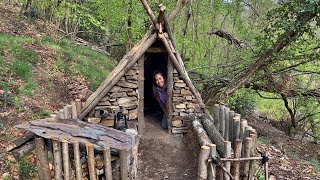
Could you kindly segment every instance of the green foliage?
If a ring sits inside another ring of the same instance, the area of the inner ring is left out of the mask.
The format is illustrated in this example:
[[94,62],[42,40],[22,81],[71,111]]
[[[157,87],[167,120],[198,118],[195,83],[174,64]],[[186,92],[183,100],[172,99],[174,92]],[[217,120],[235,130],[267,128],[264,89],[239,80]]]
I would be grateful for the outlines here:
[[22,180],[31,180],[34,175],[34,174],[36,171],[36,169],[34,165],[30,163],[29,164],[25,158],[21,158],[23,159],[21,160],[18,168],[19,172],[19,178]]
[[314,168],[315,172],[319,172],[320,170],[320,164],[319,160],[315,159],[311,159],[310,162],[315,168],[315,170]]
[[[260,180],[264,180],[265,178],[265,173],[263,172],[263,168],[261,168],[257,174],[256,177],[256,179]],[[255,170],[259,168],[260,164],[255,161],[254,160],[254,164],[253,165]]]
[[239,113],[244,116],[254,110],[256,106],[257,102],[257,96],[251,91],[247,89],[240,89],[230,97],[228,98],[227,103],[230,108],[235,110],[235,112]]
[[13,100],[12,104],[13,102],[13,107],[18,110],[21,111],[25,110],[24,109],[20,104],[21,104],[21,100],[17,97],[15,97],[14,96]]

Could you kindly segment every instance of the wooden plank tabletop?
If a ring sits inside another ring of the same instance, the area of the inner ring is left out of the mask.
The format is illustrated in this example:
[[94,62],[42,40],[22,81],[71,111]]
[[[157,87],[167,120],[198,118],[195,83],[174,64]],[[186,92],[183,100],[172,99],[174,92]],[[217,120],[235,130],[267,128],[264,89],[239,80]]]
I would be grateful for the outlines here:
[[41,137],[54,140],[60,141],[60,142],[64,140],[70,142],[77,141],[81,144],[92,143],[95,149],[101,150],[105,147],[108,147],[116,149],[128,149],[132,147],[133,137],[126,133],[121,131],[110,128],[97,124],[90,123],[72,119],[60,120],[62,119],[57,120],[50,118],[46,119],[34,120],[15,126],[17,128],[24,129],[32,132]]

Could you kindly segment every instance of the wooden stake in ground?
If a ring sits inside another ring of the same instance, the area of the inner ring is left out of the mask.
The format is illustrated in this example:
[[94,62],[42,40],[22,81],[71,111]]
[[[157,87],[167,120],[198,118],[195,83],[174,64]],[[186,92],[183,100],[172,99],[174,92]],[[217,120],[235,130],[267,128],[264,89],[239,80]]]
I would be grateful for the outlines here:
[[[250,157],[250,154],[252,146],[252,138],[247,137],[246,140],[245,138],[243,153],[244,151],[244,157],[246,158]],[[249,171],[249,167],[250,163],[249,161],[245,161],[243,164],[243,170],[242,172],[244,179],[248,179]]]
[[106,180],[112,180],[112,174],[111,159],[110,148],[108,147],[103,150],[104,159],[105,175]]
[[74,152],[74,159],[76,174],[76,179],[78,180],[82,180],[82,171],[80,159],[80,155],[79,142],[75,141],[73,144]]
[[[216,178],[216,165],[212,162],[208,164],[208,179],[211,180],[215,180]],[[210,153],[209,157],[217,158],[216,157],[217,155],[216,146],[215,144],[210,144],[208,145],[210,149]]]
[[[232,142],[228,141],[223,142],[225,143],[225,154],[226,152],[225,157],[226,158],[231,158],[231,143]],[[228,172],[230,172],[231,166],[231,162],[225,162],[224,166]],[[225,173],[224,175],[224,179],[226,180],[230,180],[229,174]]]
[[62,167],[61,150],[61,145],[59,141],[54,141],[54,140],[52,141],[53,147],[54,164],[55,172],[55,179],[58,180],[63,180],[62,175]]
[[70,171],[69,160],[70,162],[69,157],[69,152],[68,143],[65,139],[63,142],[62,140],[62,149],[63,161],[64,179],[70,179]]
[[[235,141],[234,150],[234,154],[235,158],[239,158],[241,157],[242,141],[240,139],[236,139]],[[232,163],[232,167],[233,166],[231,174],[234,176],[235,180],[239,180],[240,172],[240,161],[239,161]]]
[[87,151],[88,163],[89,174],[90,180],[96,180],[96,174],[95,165],[94,150],[93,145],[91,143],[87,143],[89,144],[86,144]]
[[128,178],[128,150],[126,149],[121,149],[119,150],[120,156],[120,174],[121,178],[119,179],[123,180],[127,180]]
[[44,140],[43,138],[39,137],[38,137],[35,139],[36,147],[37,165],[38,169],[39,177],[44,180],[51,180],[49,165],[48,160],[48,153],[45,147]]
[[198,168],[198,180],[206,180],[207,178],[207,162],[209,158],[210,150],[211,149],[207,146],[201,146],[200,155],[199,153]]

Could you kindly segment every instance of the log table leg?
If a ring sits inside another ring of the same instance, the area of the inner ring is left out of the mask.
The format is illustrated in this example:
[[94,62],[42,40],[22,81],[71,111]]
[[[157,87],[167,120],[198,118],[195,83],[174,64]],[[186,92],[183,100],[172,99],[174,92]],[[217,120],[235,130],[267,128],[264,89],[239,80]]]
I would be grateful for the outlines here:
[[45,147],[44,140],[43,138],[39,137],[35,140],[36,145],[36,149],[37,163],[39,175],[39,179],[42,180],[49,180],[51,179],[49,166],[48,159],[48,153]]

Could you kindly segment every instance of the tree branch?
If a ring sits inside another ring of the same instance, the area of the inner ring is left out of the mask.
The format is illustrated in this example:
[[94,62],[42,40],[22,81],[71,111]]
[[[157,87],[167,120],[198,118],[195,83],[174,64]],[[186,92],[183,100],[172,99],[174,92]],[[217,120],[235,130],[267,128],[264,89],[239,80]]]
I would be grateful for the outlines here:
[[317,114],[320,114],[320,112],[316,112],[316,113],[309,114],[306,116],[300,119],[298,122],[300,122],[308,118]]
[[159,27],[159,23],[158,25],[157,20],[150,7],[146,0],[141,0],[141,2],[143,5],[145,9],[153,24],[154,27],[158,32],[160,28]]
[[260,98],[267,99],[280,99],[282,98],[278,98],[266,97],[261,95],[257,89],[256,92],[259,96]]
[[228,40],[229,43],[234,45],[238,47],[239,48],[246,48],[247,46],[246,44],[240,41],[235,38],[229,33],[224,30],[219,29],[215,28],[215,29],[207,34],[212,35],[213,35],[213,34],[225,39]]
[[175,17],[179,12],[188,2],[188,0],[182,0],[179,4],[174,11],[172,11],[168,18],[168,22],[169,21]]

